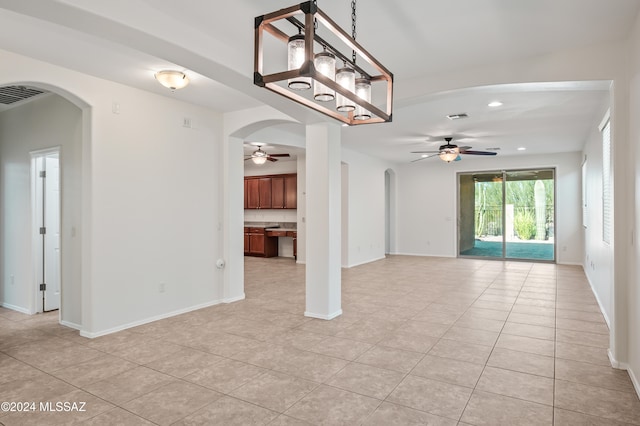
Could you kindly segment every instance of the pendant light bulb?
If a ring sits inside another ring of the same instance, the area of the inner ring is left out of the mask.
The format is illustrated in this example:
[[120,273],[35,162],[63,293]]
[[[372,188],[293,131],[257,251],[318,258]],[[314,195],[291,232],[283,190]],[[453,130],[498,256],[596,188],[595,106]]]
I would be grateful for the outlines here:
[[[339,69],[336,74],[336,83],[337,83],[347,90],[353,93],[355,92],[355,71],[347,66]],[[342,95],[337,94],[336,99],[336,107],[337,111],[342,112],[350,112],[355,110],[356,106],[354,102]]]
[[[363,77],[356,80],[355,83],[355,92],[358,97],[364,100],[369,103],[371,103],[371,83],[369,79]],[[371,118],[371,114],[368,110],[361,106],[357,105],[354,114],[354,120],[366,120]]]
[[[305,42],[304,35],[298,34],[289,38],[288,43],[288,70],[298,70],[303,64],[305,60]],[[306,90],[311,88],[311,77],[297,77],[288,80],[288,88],[295,90]]]
[[[318,72],[334,81],[335,81],[335,62],[336,64],[335,56],[328,52],[324,51],[315,55],[314,62],[314,66]],[[314,80],[314,99],[318,101],[325,102],[332,101],[335,97],[335,91],[320,83]]]

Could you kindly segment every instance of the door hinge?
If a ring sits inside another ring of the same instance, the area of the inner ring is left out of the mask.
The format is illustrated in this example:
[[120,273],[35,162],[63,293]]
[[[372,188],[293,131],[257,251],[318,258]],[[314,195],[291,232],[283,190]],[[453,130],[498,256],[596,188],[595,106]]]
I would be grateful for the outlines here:
[[46,283],[41,283],[39,287],[40,291],[46,291]]
[[39,173],[39,177],[42,178],[46,178],[46,171],[40,171]]
[[40,227],[39,232],[42,235],[46,234],[46,227]]

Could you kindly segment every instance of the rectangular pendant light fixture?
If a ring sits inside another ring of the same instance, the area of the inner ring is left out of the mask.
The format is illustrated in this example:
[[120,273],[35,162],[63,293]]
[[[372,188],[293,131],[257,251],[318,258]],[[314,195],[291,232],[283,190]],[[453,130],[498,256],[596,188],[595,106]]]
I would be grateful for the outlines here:
[[[355,125],[388,122],[392,121],[393,74],[317,7],[314,1],[308,1],[255,18],[254,84],[272,91],[348,125]],[[344,82],[345,68],[360,82],[355,88]],[[267,43],[271,49],[268,54],[263,51]],[[265,75],[266,68],[277,71]],[[356,62],[356,55],[365,61]],[[265,34],[272,36],[265,40]],[[335,71],[339,77],[330,74]]]

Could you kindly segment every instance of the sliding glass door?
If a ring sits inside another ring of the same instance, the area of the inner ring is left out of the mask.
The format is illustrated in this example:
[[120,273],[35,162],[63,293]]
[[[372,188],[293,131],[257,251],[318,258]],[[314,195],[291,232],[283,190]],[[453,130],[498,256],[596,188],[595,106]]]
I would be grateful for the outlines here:
[[514,259],[547,261],[551,262],[555,260],[554,225],[555,212],[554,207],[555,190],[554,169],[537,169],[533,170],[517,170],[490,172],[462,173],[458,174],[458,254],[462,257],[485,257],[497,259]]

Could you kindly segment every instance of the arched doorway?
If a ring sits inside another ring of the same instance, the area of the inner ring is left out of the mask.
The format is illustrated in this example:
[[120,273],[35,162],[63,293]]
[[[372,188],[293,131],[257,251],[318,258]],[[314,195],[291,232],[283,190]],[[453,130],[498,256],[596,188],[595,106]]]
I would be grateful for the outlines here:
[[[13,106],[0,109],[0,165],[3,177],[0,181],[0,200],[3,216],[0,232],[1,259],[0,264],[9,277],[2,295],[2,302],[5,307],[29,314],[58,309],[58,319],[61,324],[78,329],[83,328],[83,272],[82,262],[83,246],[89,232],[83,228],[84,193],[83,176],[86,170],[83,160],[89,132],[85,130],[90,122],[90,108],[85,102],[61,88],[45,83],[29,81],[0,83],[1,88],[33,89],[39,94],[16,102]],[[48,196],[50,200],[59,190],[59,205],[48,204],[49,226],[36,223],[37,209],[42,209],[43,182],[49,180]],[[46,259],[42,259],[44,236],[51,237]],[[50,214],[55,207],[60,213],[58,218]],[[48,162],[49,170],[43,174],[44,162]],[[48,302],[43,304],[44,293],[49,293]],[[55,183],[55,175],[59,176],[59,185]],[[43,265],[48,272],[43,274]]]

